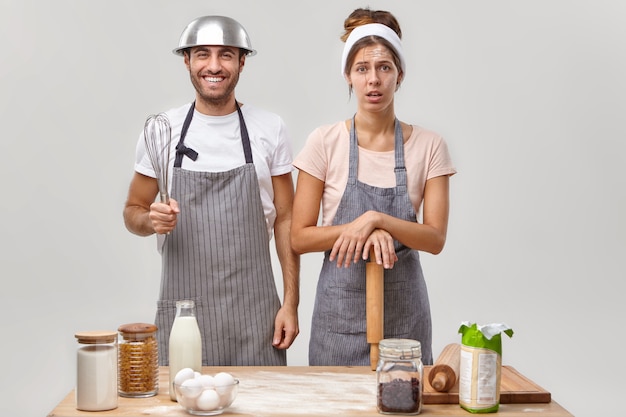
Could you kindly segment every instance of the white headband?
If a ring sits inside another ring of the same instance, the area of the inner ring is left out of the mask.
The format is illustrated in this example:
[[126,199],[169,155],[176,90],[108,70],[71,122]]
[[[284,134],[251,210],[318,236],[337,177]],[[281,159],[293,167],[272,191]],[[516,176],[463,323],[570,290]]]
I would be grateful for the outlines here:
[[373,35],[378,36],[390,42],[400,59],[401,68],[404,73],[405,69],[405,60],[400,39],[395,31],[383,24],[375,23],[355,27],[352,31],[347,39],[343,50],[341,66],[341,74],[344,75],[345,71],[347,57],[350,51],[356,42],[361,39]]

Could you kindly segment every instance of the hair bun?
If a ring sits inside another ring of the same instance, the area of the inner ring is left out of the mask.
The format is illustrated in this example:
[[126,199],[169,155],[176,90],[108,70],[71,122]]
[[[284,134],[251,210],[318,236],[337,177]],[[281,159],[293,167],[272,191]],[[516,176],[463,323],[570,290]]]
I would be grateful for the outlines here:
[[397,20],[390,12],[383,10],[372,10],[369,8],[357,8],[344,20],[344,32],[340,38],[344,43],[355,28],[366,24],[377,23],[383,24],[389,27],[396,32],[400,40],[402,37],[400,26]]

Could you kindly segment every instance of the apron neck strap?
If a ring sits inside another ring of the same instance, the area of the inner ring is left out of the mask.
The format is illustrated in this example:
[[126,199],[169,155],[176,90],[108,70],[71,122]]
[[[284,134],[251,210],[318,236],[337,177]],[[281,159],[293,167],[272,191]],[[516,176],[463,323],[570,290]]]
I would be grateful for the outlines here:
[[252,154],[249,136],[246,124],[244,120],[242,112],[240,107],[237,101],[235,101],[240,123],[240,133],[242,141],[246,163],[249,164],[253,162]]
[[[174,167],[180,168],[182,165],[183,156],[187,156],[194,161],[198,158],[198,153],[192,149],[185,146],[184,141],[191,122],[192,121],[195,108],[195,100],[189,108],[182,127],[179,141],[176,147],[176,155],[174,163]],[[245,158],[247,164],[253,163],[253,159],[248,131],[243,116],[241,109],[237,101],[235,99],[236,109],[238,114],[240,125],[240,135],[241,135]]]
[[[394,144],[395,164],[394,171],[396,179],[396,186],[401,194],[402,193],[406,192],[407,178],[404,157],[404,144],[401,124],[397,118],[395,118],[394,137]],[[351,122],[350,135],[350,157],[348,183],[355,184],[357,180],[358,156],[358,142],[355,124],[355,115],[354,115]]]
[[187,156],[194,161],[196,160],[198,156],[197,152],[190,148],[188,148],[184,145],[184,141],[192,119],[195,107],[195,100],[191,105],[188,111],[184,122],[182,127],[179,141],[176,147],[176,155],[174,165],[174,167],[180,168],[182,165],[183,156]]

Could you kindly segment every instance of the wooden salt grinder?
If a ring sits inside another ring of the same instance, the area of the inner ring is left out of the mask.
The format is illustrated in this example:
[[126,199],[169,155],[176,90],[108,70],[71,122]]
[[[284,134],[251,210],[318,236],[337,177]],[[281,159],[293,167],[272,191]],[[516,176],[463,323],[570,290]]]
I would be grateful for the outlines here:
[[371,369],[375,370],[377,366],[379,355],[379,341],[384,338],[384,274],[382,265],[376,263],[373,247],[370,251],[369,260],[366,264],[366,307],[367,341],[370,345],[370,357]]
[[435,362],[429,373],[429,384],[437,391],[442,392],[446,392],[456,385],[459,372],[460,364],[460,354],[461,346],[457,343],[453,343],[444,347],[440,355]]

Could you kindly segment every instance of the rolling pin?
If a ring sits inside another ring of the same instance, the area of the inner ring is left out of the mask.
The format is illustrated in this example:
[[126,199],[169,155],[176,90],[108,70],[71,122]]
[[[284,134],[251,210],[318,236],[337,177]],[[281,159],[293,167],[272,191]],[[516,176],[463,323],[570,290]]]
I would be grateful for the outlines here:
[[370,362],[372,371],[376,369],[379,355],[379,341],[384,338],[384,273],[382,265],[377,264],[375,258],[374,250],[372,248],[370,252],[369,260],[366,264],[366,333],[367,341],[370,345]]
[[441,392],[446,392],[455,386],[459,374],[460,360],[460,344],[456,343],[446,345],[430,370],[429,377],[429,382],[434,390]]

